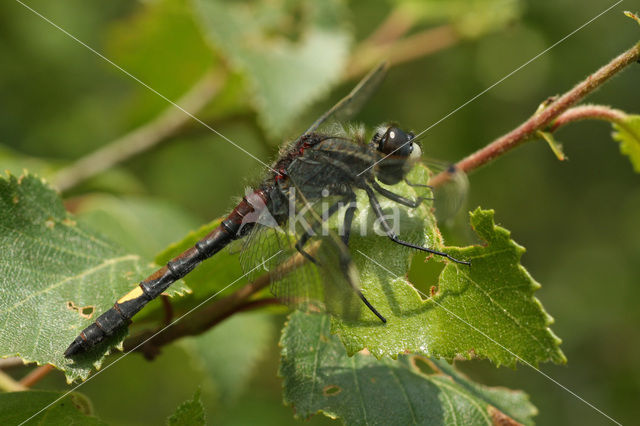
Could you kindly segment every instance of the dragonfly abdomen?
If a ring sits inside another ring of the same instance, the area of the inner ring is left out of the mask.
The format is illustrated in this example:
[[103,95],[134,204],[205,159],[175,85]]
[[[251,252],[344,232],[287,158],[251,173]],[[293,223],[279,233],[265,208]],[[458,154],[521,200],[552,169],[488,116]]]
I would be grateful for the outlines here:
[[94,323],[90,325],[82,331],[65,351],[65,358],[88,350],[118,330],[130,323],[130,319],[150,301],[162,294],[169,286],[189,273],[204,260],[212,256],[236,239],[241,236],[239,232],[243,226],[250,228],[253,223],[245,220],[250,214],[255,213],[266,206],[267,198],[263,190],[259,189],[243,199],[222,222],[219,226],[199,241],[192,247],[174,258],[161,268],[142,281],[131,291],[117,301],[112,308],[99,316]]

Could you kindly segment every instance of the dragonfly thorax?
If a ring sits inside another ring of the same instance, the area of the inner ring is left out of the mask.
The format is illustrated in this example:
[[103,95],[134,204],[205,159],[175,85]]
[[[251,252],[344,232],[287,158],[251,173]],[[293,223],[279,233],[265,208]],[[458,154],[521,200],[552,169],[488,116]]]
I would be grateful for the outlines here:
[[415,135],[411,132],[406,132],[399,128],[394,126],[386,126],[378,128],[372,139],[371,144],[382,157],[377,166],[376,171],[376,177],[382,182],[386,184],[392,185],[401,181],[413,166],[420,158],[422,154],[419,144],[413,142]]

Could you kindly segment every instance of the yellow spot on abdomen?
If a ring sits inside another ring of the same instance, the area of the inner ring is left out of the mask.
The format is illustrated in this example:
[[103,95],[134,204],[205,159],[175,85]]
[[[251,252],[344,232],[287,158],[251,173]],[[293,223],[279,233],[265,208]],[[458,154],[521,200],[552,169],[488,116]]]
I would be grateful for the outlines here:
[[118,300],[117,303],[123,303],[137,298],[143,294],[143,293],[142,289],[138,286],[137,285],[134,289]]

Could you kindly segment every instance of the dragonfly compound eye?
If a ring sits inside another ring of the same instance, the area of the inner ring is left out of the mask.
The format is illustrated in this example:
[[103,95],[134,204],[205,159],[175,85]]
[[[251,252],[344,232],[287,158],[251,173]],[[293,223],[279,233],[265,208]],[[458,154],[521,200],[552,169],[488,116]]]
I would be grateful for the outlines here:
[[405,132],[397,127],[389,127],[384,135],[380,139],[377,150],[387,155],[392,155],[402,157],[409,157],[414,150],[415,144],[411,143],[411,140],[414,134]]

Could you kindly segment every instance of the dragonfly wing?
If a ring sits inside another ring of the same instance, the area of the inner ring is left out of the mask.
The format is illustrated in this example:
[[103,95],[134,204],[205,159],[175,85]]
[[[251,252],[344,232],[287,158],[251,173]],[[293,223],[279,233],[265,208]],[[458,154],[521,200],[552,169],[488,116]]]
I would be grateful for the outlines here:
[[281,191],[287,195],[289,207],[292,211],[287,223],[278,231],[267,233],[264,227],[258,227],[252,234],[244,258],[252,258],[254,263],[259,263],[259,253],[266,249],[273,253],[275,248],[282,251],[278,257],[283,261],[269,271],[272,282],[271,289],[274,295],[288,305],[297,308],[326,310],[345,319],[356,319],[364,305],[358,299],[359,282],[348,249],[331,227],[337,222],[340,208],[335,208],[332,216],[326,211],[333,206],[341,206],[337,203],[344,198],[341,194],[319,198],[315,196],[317,188],[311,188],[308,184],[304,190],[289,178],[285,186],[281,186]]
[[315,131],[330,118],[339,121],[345,121],[350,119],[360,110],[375,91],[386,75],[387,65],[385,61],[367,74],[349,94],[343,98],[314,122],[303,134],[307,134]]
[[454,164],[431,159],[427,159],[422,161],[428,168],[433,177],[441,173],[447,174],[448,179],[443,183],[433,188],[435,213],[438,221],[445,221],[452,220],[462,209],[466,202],[469,189],[469,182],[466,173],[456,168]]

